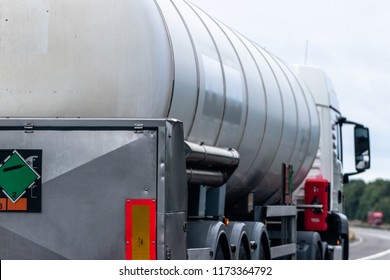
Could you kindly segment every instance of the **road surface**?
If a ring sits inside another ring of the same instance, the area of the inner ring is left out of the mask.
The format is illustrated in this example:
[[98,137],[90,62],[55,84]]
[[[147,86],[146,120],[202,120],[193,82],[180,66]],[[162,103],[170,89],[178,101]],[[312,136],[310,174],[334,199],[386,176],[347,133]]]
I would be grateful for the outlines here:
[[353,260],[359,259],[382,260],[390,260],[390,230],[386,230],[370,228],[356,227],[351,227],[350,230],[354,232],[356,236],[356,240],[350,244],[350,259]]

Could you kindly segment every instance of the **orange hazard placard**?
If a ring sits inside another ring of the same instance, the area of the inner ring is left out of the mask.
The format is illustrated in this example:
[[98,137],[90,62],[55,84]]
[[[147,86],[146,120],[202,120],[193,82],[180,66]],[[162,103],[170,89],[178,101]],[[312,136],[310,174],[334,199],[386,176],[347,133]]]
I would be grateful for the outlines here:
[[125,225],[126,229],[125,233],[126,243],[126,260],[151,260],[156,259],[156,199],[128,199],[126,202],[126,223]]

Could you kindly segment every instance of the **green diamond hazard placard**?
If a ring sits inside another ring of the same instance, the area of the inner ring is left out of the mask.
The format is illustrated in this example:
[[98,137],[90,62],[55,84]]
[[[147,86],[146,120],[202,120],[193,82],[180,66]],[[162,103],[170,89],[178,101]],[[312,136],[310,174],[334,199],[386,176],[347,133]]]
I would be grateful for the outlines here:
[[40,177],[41,165],[41,158],[42,152],[39,150],[0,150],[0,161],[2,160],[0,167],[0,187],[3,191],[0,195],[0,211],[16,211],[39,212],[41,207],[41,189]]

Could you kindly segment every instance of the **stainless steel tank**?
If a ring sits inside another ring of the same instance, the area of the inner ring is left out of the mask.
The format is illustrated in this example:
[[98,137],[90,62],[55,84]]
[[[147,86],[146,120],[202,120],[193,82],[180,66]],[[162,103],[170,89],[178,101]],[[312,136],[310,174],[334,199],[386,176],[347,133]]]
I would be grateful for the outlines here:
[[209,145],[237,148],[240,153],[241,159],[239,167],[228,182],[227,189],[228,205],[253,192],[256,203],[272,203],[280,199],[281,167],[284,162],[294,164],[294,188],[300,184],[308,172],[317,152],[319,137],[319,122],[313,98],[307,88],[290,68],[279,59],[236,32],[210,17],[191,3],[181,0],[101,0],[89,1],[41,0],[17,2],[0,0],[1,11],[0,20],[0,117],[143,117],[171,117],[183,120],[186,140],[195,142],[202,141]]

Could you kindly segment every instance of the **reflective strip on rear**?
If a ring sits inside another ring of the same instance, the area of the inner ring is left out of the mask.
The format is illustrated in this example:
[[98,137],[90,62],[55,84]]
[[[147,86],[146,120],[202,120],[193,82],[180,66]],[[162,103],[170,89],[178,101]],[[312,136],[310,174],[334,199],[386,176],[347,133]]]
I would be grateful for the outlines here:
[[126,202],[126,230],[125,234],[126,242],[126,259],[131,260],[147,260],[156,259],[156,206],[155,199],[128,199]]

